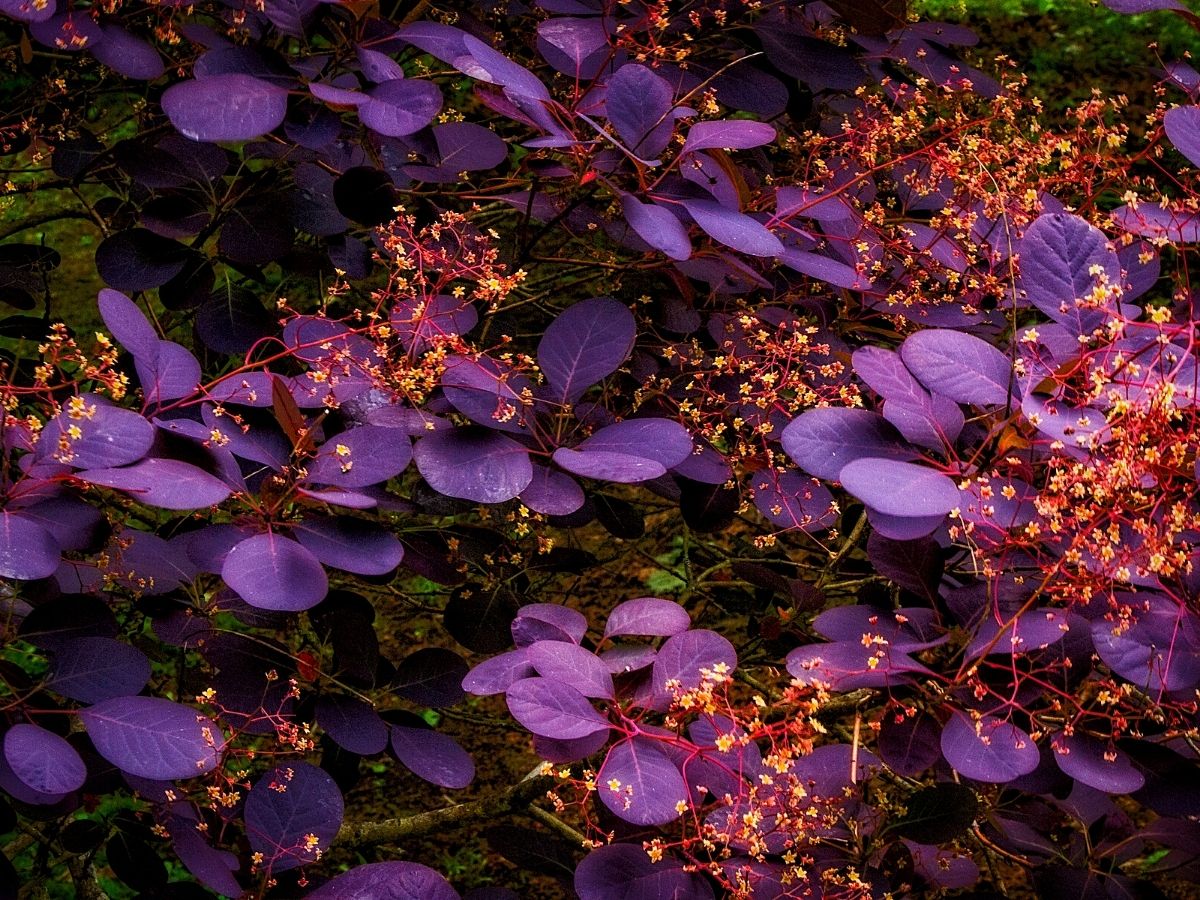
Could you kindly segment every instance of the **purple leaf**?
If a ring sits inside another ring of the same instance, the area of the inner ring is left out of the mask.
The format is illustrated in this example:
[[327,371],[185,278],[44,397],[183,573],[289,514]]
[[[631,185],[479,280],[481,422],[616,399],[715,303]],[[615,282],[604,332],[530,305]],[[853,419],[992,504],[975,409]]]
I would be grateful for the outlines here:
[[1177,0],[1104,0],[1105,5],[1118,13],[1133,14],[1161,10],[1186,10],[1185,6]]
[[48,2],[39,3],[34,0],[1,0],[0,5],[0,12],[19,21],[30,23],[43,22],[52,17],[56,14],[57,4]]
[[539,641],[527,647],[527,659],[539,675],[547,679],[570,684],[585,697],[600,699],[613,699],[614,687],[610,672],[594,653],[575,644],[561,641]]
[[756,508],[773,524],[782,528],[797,528],[810,533],[831,527],[837,521],[837,513],[832,494],[815,480],[794,471],[779,474],[769,469],[753,474],[754,501]]
[[1173,107],[1164,115],[1163,122],[1165,133],[1178,150],[1195,166],[1200,166],[1200,107],[1195,106]]
[[121,771],[138,777],[166,781],[196,777],[211,771],[217,766],[224,736],[213,722],[190,707],[158,697],[130,696],[103,701],[80,711],[79,715],[97,752]]
[[719,243],[752,256],[775,257],[783,255],[784,247],[780,240],[761,223],[754,218],[726,207],[716,201],[704,200],[686,200],[681,203],[703,231]]
[[510,95],[533,100],[549,100],[550,96],[547,88],[534,74],[473,36],[464,34],[461,40],[469,58],[453,60],[452,64],[471,77],[504,87]]
[[411,862],[389,861],[360,865],[332,879],[307,895],[307,900],[459,900],[459,895],[439,873],[423,865]]
[[479,696],[487,696],[505,692],[516,682],[537,675],[528,658],[528,647],[522,647],[501,654],[485,661],[474,667],[463,680],[462,687],[466,692]]
[[432,82],[415,79],[394,79],[376,85],[368,91],[369,100],[357,108],[358,115],[363,124],[378,134],[390,137],[402,137],[413,134],[430,124],[442,108],[443,100],[440,89]]
[[555,764],[566,764],[579,761],[595,754],[608,743],[609,731],[605,730],[596,732],[583,738],[567,740],[552,739],[537,735],[532,737],[532,746],[535,753],[542,759]]
[[605,638],[616,636],[632,636],[669,637],[688,630],[691,624],[690,617],[686,610],[674,601],[651,597],[644,597],[623,602],[613,609],[608,618],[604,634]]
[[786,247],[779,256],[780,261],[793,270],[833,286],[853,290],[866,290],[870,285],[870,281],[852,266],[822,254]]
[[608,720],[591,706],[590,702],[577,690],[566,683],[541,677],[531,677],[517,682],[510,687],[506,696],[508,708],[516,720],[532,733],[559,740],[579,739],[609,729]]
[[481,503],[500,503],[517,497],[532,481],[533,471],[528,452],[524,447],[504,435],[479,429],[457,428],[428,435],[417,442],[414,453],[417,469],[430,486],[442,494]]
[[470,785],[475,776],[475,765],[469,754],[452,738],[431,729],[393,725],[391,731],[392,748],[400,762],[420,778],[438,786],[450,789],[461,789]]
[[927,329],[911,335],[901,346],[900,355],[905,365],[929,389],[955,401],[983,405],[1000,405],[1008,401],[1012,367],[1008,358],[998,350],[980,339],[962,332],[946,329]]
[[748,149],[768,144],[776,138],[776,131],[770,124],[746,120],[719,120],[698,122],[690,127],[681,154],[706,149]]
[[935,635],[935,617],[931,609],[920,607],[904,608],[892,611],[865,605],[836,606],[819,614],[811,624],[817,633],[830,640],[877,644],[879,638],[884,639],[888,646],[908,652],[927,648],[939,642]]
[[1101,232],[1079,216],[1067,214],[1044,214],[1027,228],[1019,244],[1021,289],[1032,304],[1077,335],[1090,335],[1105,322],[1116,309],[1116,293],[1122,286],[1121,267],[1117,255]]
[[[593,464],[586,461],[589,454],[595,457],[597,467],[603,468],[605,458],[616,466],[627,465],[634,469],[643,466],[646,471],[654,467],[647,463],[656,464],[665,471],[683,462],[691,455],[693,446],[691,437],[686,428],[674,421],[656,418],[644,418],[627,420],[603,427],[576,448],[574,456],[563,455],[572,462],[585,468]],[[563,465],[555,452],[555,461]],[[564,466],[569,471],[574,471],[569,464]],[[624,457],[625,461],[619,461],[617,457]]]
[[196,392],[201,378],[201,370],[198,362],[191,352],[179,344],[171,341],[160,341],[152,358],[137,357],[135,364],[147,404],[157,404],[165,401],[189,396]]
[[249,605],[262,609],[297,612],[311,608],[324,599],[328,589],[327,576],[319,561],[308,549],[291,539],[269,531],[243,540],[229,551],[222,565],[221,577]]
[[839,478],[846,490],[870,507],[887,515],[911,518],[932,517],[945,514],[959,505],[961,501],[958,488],[952,478],[920,465],[888,459],[862,458],[849,463],[839,472]]
[[877,741],[879,755],[889,768],[898,774],[907,777],[915,777],[936,763],[941,757],[940,739],[941,727],[935,718],[925,713],[920,713],[912,717],[905,717],[897,724],[896,715],[884,714]]
[[253,786],[246,798],[243,813],[248,841],[252,850],[263,854],[266,871],[281,871],[312,863],[328,850],[342,823],[344,804],[341,792],[331,777],[320,768],[301,761],[289,761],[264,774]]
[[317,450],[315,458],[306,464],[309,484],[323,484],[344,488],[359,488],[382,483],[400,474],[408,465],[412,457],[410,440],[402,430],[370,425],[363,425],[346,430],[334,436]]
[[77,52],[100,44],[103,40],[103,34],[99,26],[87,12],[59,12],[46,21],[34,21],[29,30],[32,37],[43,45],[65,52]]
[[964,415],[956,403],[938,394],[930,394],[909,371],[896,352],[868,345],[855,351],[852,358],[856,374],[886,401],[883,414],[909,441],[939,451],[955,442],[965,423]]
[[654,159],[668,146],[674,126],[671,110],[673,103],[673,92],[668,82],[645,66],[631,63],[623,66],[608,80],[605,101],[606,114],[613,128],[629,150],[642,159]]
[[581,900],[712,900],[713,892],[709,884],[701,875],[685,872],[681,864],[670,857],[654,863],[640,844],[615,843],[597,848],[584,858],[575,871],[574,887]]
[[801,684],[824,684],[831,690],[841,692],[866,688],[887,687],[911,682],[913,673],[929,675],[931,671],[913,660],[899,647],[894,648],[886,644],[865,643],[862,639],[805,645],[794,649],[786,656],[787,671]]
[[135,357],[152,357],[157,351],[160,337],[141,310],[132,300],[119,291],[105,288],[99,291],[97,302],[100,314],[106,327],[115,339]]
[[77,477],[84,482],[123,491],[144,504],[166,510],[188,510],[217,506],[234,492],[226,483],[196,466],[172,459],[149,458],[125,467],[91,469],[78,473]]
[[12,727],[3,736],[3,750],[5,759],[13,774],[27,787],[41,794],[67,794],[83,786],[87,773],[86,767],[76,750],[61,736],[35,725],[22,723]]
[[548,515],[568,515],[577,511],[583,506],[586,500],[583,490],[573,478],[559,471],[534,464],[532,481],[519,495],[520,501],[531,510]]
[[579,612],[561,604],[539,603],[522,606],[512,624],[512,635],[517,646],[526,646],[540,640],[560,640],[579,644],[587,632],[587,619]]
[[1011,724],[991,716],[983,716],[977,723],[961,712],[955,712],[944,727],[940,743],[945,760],[963,776],[987,783],[1003,783],[1036,770],[1040,760],[1038,748],[1028,734]]
[[403,546],[393,534],[378,525],[351,517],[309,519],[296,525],[293,530],[298,541],[322,564],[356,574],[371,576],[385,575],[395,569],[403,558]]
[[118,697],[137,695],[148,682],[151,674],[150,660],[140,650],[126,643],[102,636],[91,636],[68,641],[56,647],[50,678],[45,687],[68,698],[85,703],[94,703]]
[[287,111],[287,92],[284,88],[245,74],[230,73],[179,82],[168,87],[161,98],[162,108],[177,130],[190,140],[211,142],[224,141],[248,141],[273,131],[283,122]]
[[669,210],[653,203],[643,203],[631,194],[623,194],[621,200],[623,213],[630,226],[646,243],[675,260],[686,260],[691,256],[692,248],[687,229],[681,221]]
[[917,456],[916,451],[905,445],[896,429],[879,414],[866,410],[842,408],[819,408],[805,412],[786,426],[781,435],[781,443],[788,456],[810,474],[827,481],[836,481],[842,469],[850,462],[866,457],[909,461]]
[[554,319],[546,329],[537,349],[538,364],[552,389],[550,399],[563,405],[576,403],[588,389],[613,373],[624,363],[632,350],[637,331],[634,317],[626,305],[607,297],[597,297],[575,303]]
[[526,396],[532,394],[532,383],[524,376],[513,372],[508,366],[485,356],[474,359],[462,356],[451,356],[446,359],[446,366],[441,383],[447,398],[454,407],[473,421],[492,429],[516,433],[529,433],[526,418]]
[[667,639],[660,648],[654,660],[652,671],[652,685],[657,705],[669,704],[675,697],[690,692],[705,682],[719,683],[730,677],[737,664],[737,655],[733,646],[727,639],[713,631],[700,629],[682,632]]
[[602,801],[618,817],[637,825],[665,825],[678,819],[681,813],[677,806],[688,802],[688,790],[681,773],[670,757],[651,740],[640,735],[618,742],[611,747],[597,776],[597,789]]
[[410,353],[425,353],[439,338],[449,338],[467,333],[474,327],[479,318],[473,304],[448,294],[439,294],[423,301],[415,297],[402,299],[391,311],[390,322],[402,344]]
[[1131,794],[1141,789],[1145,783],[1145,776],[1134,768],[1128,755],[1112,746],[1108,742],[1083,734],[1058,735],[1051,741],[1055,762],[1064,773],[1085,785],[1110,794]]
[[982,653],[987,647],[990,654],[1022,654],[1044,648],[1063,639],[1070,629],[1067,612],[1061,610],[1041,608],[1028,611],[1014,618],[998,622],[996,615],[988,613],[966,651],[968,660]]
[[323,694],[318,701],[315,714],[317,723],[339,746],[352,753],[365,756],[373,755],[386,749],[389,738],[388,726],[378,714],[368,703],[353,696],[333,694]]
[[464,696],[463,682],[468,673],[468,666],[459,655],[447,649],[436,647],[425,647],[410,653],[398,666],[393,682],[396,690],[400,695],[413,702],[428,707],[447,707],[458,703]]
[[1194,614],[1174,601],[1160,595],[1149,595],[1146,600],[1147,609],[1134,612],[1130,621],[1121,620],[1115,623],[1101,619],[1092,623],[1092,638],[1095,649],[1103,662],[1117,674],[1146,691],[1152,692],[1188,690],[1200,683],[1200,622]]
[[117,25],[101,23],[100,28],[103,39],[90,48],[93,56],[100,62],[122,75],[133,80],[152,81],[164,73],[164,63],[158,51],[150,44]]
[[61,553],[59,544],[48,530],[36,522],[23,516],[0,509],[0,577],[18,580],[33,580],[49,577],[58,569]]
[[1162,238],[1175,243],[1194,243],[1200,241],[1200,213],[1181,208],[1171,208],[1160,203],[1139,203],[1119,207],[1110,214],[1115,224],[1127,232],[1151,239]]
[[234,875],[240,867],[238,857],[233,853],[212,848],[197,829],[196,822],[178,817],[171,835],[173,848],[186,868],[196,879],[209,889],[228,896],[241,896],[245,891]]

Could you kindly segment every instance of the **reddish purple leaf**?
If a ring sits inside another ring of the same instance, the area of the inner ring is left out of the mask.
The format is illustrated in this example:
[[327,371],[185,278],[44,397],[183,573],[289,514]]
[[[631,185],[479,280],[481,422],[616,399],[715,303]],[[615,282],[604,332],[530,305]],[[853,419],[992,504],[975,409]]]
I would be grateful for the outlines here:
[[113,698],[136,695],[143,689],[150,679],[151,665],[145,654],[129,644],[102,636],[90,636],[67,641],[55,647],[51,676],[45,687],[70,699],[86,703],[94,703]]
[[654,159],[667,147],[674,127],[671,111],[673,103],[673,92],[668,82],[645,66],[631,63],[623,66],[608,80],[605,101],[606,114],[613,128],[628,150],[643,159]]
[[311,552],[296,541],[273,532],[268,532],[243,540],[229,551],[222,565],[221,578],[247,603],[256,608],[293,612],[309,609],[324,599],[328,589],[327,577],[321,564]]
[[485,661],[474,667],[462,681],[462,688],[469,693],[479,696],[487,696],[505,692],[516,682],[537,675],[528,658],[528,647],[521,647],[501,654]]
[[0,577],[18,580],[32,580],[49,577],[58,569],[61,555],[59,543],[48,530],[36,522],[21,515],[0,509]]
[[689,130],[681,153],[693,152],[704,149],[749,149],[773,142],[776,136],[775,128],[765,123],[747,120],[717,120],[694,123]]
[[616,636],[655,636],[668,637],[688,630],[691,624],[690,617],[686,610],[674,601],[651,597],[644,597],[623,602],[613,609],[608,618],[604,634],[606,638]]
[[309,484],[322,484],[345,488],[360,488],[382,483],[402,473],[412,459],[411,444],[406,434],[400,429],[363,425],[342,432],[331,438],[316,451],[315,458],[306,464]]
[[474,778],[475,768],[472,758],[454,739],[431,729],[394,725],[391,730],[391,741],[393,750],[400,761],[417,776],[433,784],[450,789],[461,789],[470,785]]
[[216,768],[224,736],[213,722],[190,707],[158,697],[131,696],[106,700],[80,711],[79,715],[98,753],[120,770],[133,776],[163,781],[198,777]]
[[440,89],[432,82],[416,79],[394,79],[376,85],[368,91],[369,100],[357,108],[360,121],[374,132],[389,137],[402,137],[413,134],[430,124],[441,109],[443,101]]
[[914,674],[931,675],[930,670],[913,660],[901,649],[882,644],[865,644],[862,639],[805,645],[794,649],[788,654],[786,662],[788,672],[801,684],[822,684],[834,691],[842,691],[893,686],[911,682]]
[[905,445],[896,429],[879,414],[867,410],[843,408],[819,408],[805,412],[786,426],[781,435],[781,443],[788,456],[807,472],[826,481],[837,481],[841,471],[848,463],[864,457],[906,460],[915,458],[918,452]]
[[637,825],[665,825],[678,819],[681,813],[678,805],[686,805],[689,797],[687,786],[679,769],[667,754],[647,737],[636,736],[616,743],[610,749],[596,779],[598,792],[602,801],[618,817]]
[[784,253],[784,247],[780,240],[761,223],[748,215],[728,208],[716,201],[704,200],[686,200],[681,203],[703,231],[719,243],[752,256],[767,257],[778,257]]
[[608,720],[577,690],[566,683],[541,677],[530,677],[517,682],[508,689],[506,697],[509,710],[521,725],[534,734],[560,740],[578,739],[609,729]]
[[594,653],[575,644],[561,641],[539,641],[526,648],[528,661],[535,669],[538,675],[551,680],[570,684],[586,697],[600,699],[612,699],[614,695],[614,686],[609,670]]
[[631,194],[626,194],[621,197],[623,215],[630,226],[648,245],[676,260],[686,260],[691,256],[692,248],[687,228],[671,211],[662,206],[651,203],[644,204]]
[[850,462],[838,475],[846,490],[870,507],[890,516],[916,518],[943,515],[961,503],[958,487],[952,479],[929,468],[915,464],[887,459],[863,458]]
[[929,389],[955,401],[983,405],[1001,405],[1008,400],[1013,367],[1009,359],[993,346],[974,336],[950,329],[927,329],[909,336],[900,347],[900,355],[907,368]]

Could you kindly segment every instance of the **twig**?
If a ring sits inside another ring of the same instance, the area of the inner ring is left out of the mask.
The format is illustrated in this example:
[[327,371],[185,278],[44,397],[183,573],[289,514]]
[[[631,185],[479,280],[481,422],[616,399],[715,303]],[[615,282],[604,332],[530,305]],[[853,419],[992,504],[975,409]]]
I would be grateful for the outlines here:
[[527,809],[533,801],[554,787],[556,780],[553,776],[540,775],[529,778],[501,793],[474,801],[405,817],[372,822],[346,823],[335,838],[335,845],[351,847],[389,843],[437,832]]
[[524,814],[544,825],[549,829],[570,841],[577,846],[584,846],[588,840],[585,835],[561,820],[552,813],[537,806],[531,804],[524,810]]

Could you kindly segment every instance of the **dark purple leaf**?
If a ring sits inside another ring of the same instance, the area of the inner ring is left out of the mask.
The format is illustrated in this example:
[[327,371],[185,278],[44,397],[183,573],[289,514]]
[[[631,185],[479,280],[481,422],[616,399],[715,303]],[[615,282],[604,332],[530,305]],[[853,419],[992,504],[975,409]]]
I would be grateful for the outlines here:
[[126,467],[91,469],[78,473],[77,477],[87,483],[123,491],[142,503],[167,510],[188,510],[217,506],[233,493],[232,489],[224,482],[200,468],[180,461],[169,459],[149,458]]
[[687,806],[688,790],[679,769],[666,753],[647,737],[636,736],[616,743],[611,747],[597,776],[597,789],[602,801],[618,817],[637,825],[665,825],[678,819],[681,814],[680,806]]
[[1167,206],[1160,202],[1121,206],[1110,214],[1115,224],[1129,233],[1152,239],[1161,238],[1178,243],[1192,243],[1200,241],[1200,214],[1183,208]]
[[302,545],[291,539],[269,531],[244,540],[231,549],[223,561],[221,573],[223,580],[250,605],[262,609],[297,612],[313,607],[325,597],[328,587],[325,571],[315,556]]
[[648,418],[626,420],[602,428],[574,449],[560,448],[553,454],[554,462],[576,475],[624,483],[644,481],[660,476],[672,467],[681,463],[691,455],[693,445],[689,432],[679,423],[663,419]]
[[61,555],[59,543],[48,530],[36,522],[19,514],[0,509],[0,577],[21,580],[32,580],[49,577],[58,569]]
[[378,134],[390,137],[401,137],[413,134],[430,124],[442,107],[443,100],[440,89],[432,82],[415,79],[398,79],[384,82],[373,87],[368,92],[369,100],[358,108],[358,115],[363,124]]
[[471,303],[447,294],[440,294],[423,301],[416,298],[404,298],[391,310],[390,321],[401,343],[412,353],[424,353],[441,338],[449,338],[465,334],[473,328],[478,320],[478,314]]
[[831,527],[837,521],[837,513],[832,494],[815,480],[793,471],[779,474],[768,469],[753,475],[751,483],[754,489],[754,502],[756,507],[770,522],[782,528],[797,528],[810,533]]
[[253,786],[245,800],[244,815],[247,837],[253,851],[264,854],[264,867],[269,871],[282,871],[313,862],[329,848],[341,825],[344,813],[344,804],[341,792],[331,777],[321,769],[302,761],[289,761],[264,774]]
[[1014,618],[1002,617],[1000,622],[992,612],[985,617],[966,652],[969,659],[986,651],[992,654],[1023,654],[1042,649],[1063,639],[1070,630],[1068,615],[1065,611],[1047,608],[1031,609]]
[[946,329],[927,329],[911,335],[901,346],[900,353],[905,365],[926,387],[955,401],[983,405],[1000,405],[1008,401],[1012,371],[1011,361],[998,350],[982,340],[962,332]]
[[833,286],[854,290],[866,290],[870,285],[870,280],[861,274],[852,266],[829,257],[823,254],[799,250],[794,248],[784,248],[779,257],[781,262],[793,270]]
[[689,613],[675,601],[650,597],[646,597],[623,602],[613,609],[608,618],[604,634],[606,638],[617,636],[656,636],[669,637],[688,630],[691,624]]
[[942,515],[960,505],[961,497],[957,486],[952,479],[929,468],[915,464],[887,459],[864,458],[848,463],[838,475],[846,490],[870,507],[890,516],[917,518]]
[[248,141],[273,131],[283,122],[287,111],[287,91],[282,87],[246,74],[227,73],[179,82],[168,87],[161,99],[163,109],[177,130],[186,137],[195,141]]
[[666,80],[645,66],[632,63],[623,66],[608,80],[605,101],[606,114],[617,135],[624,143],[626,148],[642,159],[654,159],[668,146],[674,125],[671,113],[673,102],[673,91]]
[[46,685],[50,689],[71,699],[86,703],[94,703],[118,697],[137,695],[148,682],[151,674],[150,660],[139,650],[128,644],[103,636],[82,637],[56,646],[51,676]]
[[784,254],[784,247],[780,240],[761,223],[750,216],[728,208],[713,200],[686,200],[681,203],[703,231],[719,243],[752,256],[765,257],[776,257]]
[[1062,771],[1082,784],[1110,794],[1130,794],[1139,790],[1145,785],[1145,776],[1134,768],[1128,755],[1106,741],[1078,733],[1070,736],[1058,735],[1051,742],[1055,762]]
[[388,726],[374,709],[364,701],[354,696],[335,694],[325,694],[318,700],[315,714],[317,723],[337,744],[349,752],[365,756],[371,756],[386,749],[389,738]]
[[97,60],[125,77],[141,81],[152,81],[164,73],[164,63],[157,50],[150,44],[115,24],[100,23],[102,39],[89,48]]
[[837,408],[818,408],[806,412],[792,421],[781,433],[782,448],[805,471],[826,481],[836,481],[847,463],[866,457],[909,461],[917,456],[916,451],[905,445],[896,429],[877,413],[859,409]]
[[1148,609],[1134,612],[1130,621],[1112,622],[1100,619],[1092,623],[1092,638],[1095,649],[1104,663],[1117,674],[1144,690],[1150,692],[1188,690],[1200,683],[1200,622],[1193,613],[1161,595],[1150,595],[1146,601]]
[[669,857],[654,863],[640,844],[614,843],[594,849],[579,865],[575,873],[574,887],[581,900],[712,900],[713,893],[708,881],[700,875],[686,872],[678,861]]
[[686,226],[669,210],[653,203],[643,203],[631,194],[624,194],[621,199],[623,213],[630,226],[646,243],[675,260],[685,260],[690,257],[692,249],[691,243]]
[[553,681],[568,683],[586,697],[600,699],[612,699],[614,695],[614,686],[609,670],[594,653],[575,644],[561,641],[539,641],[528,646],[526,658],[540,676]]
[[454,407],[473,421],[492,429],[516,433],[528,433],[526,397],[532,394],[532,383],[523,375],[514,373],[508,366],[485,356],[474,359],[462,356],[451,356],[446,359],[446,367],[442,377],[442,386],[447,398]]
[[[183,271],[188,262],[187,249],[181,244],[143,228],[134,228],[117,232],[106,238],[96,250],[96,268],[104,282],[120,291],[134,292],[156,288],[169,282]],[[138,347],[127,347],[136,355]]]
[[568,740],[582,738],[609,729],[609,723],[578,690],[565,683],[541,677],[530,677],[517,682],[508,689],[506,697],[508,708],[516,720],[532,733],[559,740]]
[[858,639],[800,646],[788,654],[786,663],[788,672],[801,684],[822,684],[834,691],[849,691],[865,688],[887,687],[911,682],[915,674],[930,675],[930,670],[913,660],[900,647],[892,648],[887,643],[877,644]]
[[1134,14],[1159,10],[1186,10],[1185,6],[1177,0],[1104,0],[1105,5],[1119,13]]
[[1038,748],[1028,734],[1011,724],[991,716],[983,716],[976,722],[962,712],[955,712],[944,727],[940,743],[945,760],[963,776],[987,783],[1003,783],[1031,772],[1038,766],[1040,759]]
[[551,322],[538,344],[537,355],[538,364],[552,389],[550,399],[563,404],[575,404],[588,389],[613,373],[630,356],[636,335],[636,325],[633,315],[626,305],[607,297],[596,297],[573,304]]
[[704,149],[748,149],[768,144],[776,138],[776,131],[770,124],[746,120],[718,120],[694,123],[689,130],[681,153],[693,152]]
[[43,45],[65,52],[77,52],[100,44],[103,40],[103,34],[98,24],[85,12],[59,12],[45,21],[34,21],[29,30],[33,38]]
[[464,696],[464,680],[468,675],[468,666],[460,656],[452,651],[436,647],[425,647],[410,654],[398,665],[393,683],[397,692],[410,701],[429,707],[447,707],[458,703]]
[[439,873],[423,865],[411,862],[389,861],[360,865],[334,878],[307,895],[307,900],[459,900],[459,895]]
[[454,739],[431,729],[393,725],[391,731],[391,741],[393,750],[400,761],[417,776],[433,784],[450,789],[461,789],[470,785],[474,778],[475,768],[472,758]]
[[202,884],[209,889],[228,896],[239,896],[245,891],[234,875],[240,868],[238,858],[234,853],[213,848],[196,828],[196,823],[180,818],[177,822],[171,835],[173,848],[188,871]]
[[3,751],[5,759],[13,774],[30,789],[41,794],[67,794],[82,787],[87,775],[86,766],[75,749],[61,736],[35,725],[22,723],[15,725],[3,735]]
[[897,774],[907,777],[915,777],[936,763],[941,757],[940,739],[941,727],[937,720],[924,712],[912,717],[904,716],[901,722],[895,722],[902,714],[889,712],[884,715],[878,735],[877,746],[880,758]]
[[413,450],[418,471],[431,487],[443,494],[480,503],[499,503],[517,497],[532,481],[533,471],[528,452],[524,447],[504,435],[479,429],[458,428],[432,434],[419,440]]
[[198,777],[216,768],[223,745],[223,735],[213,722],[190,707],[158,697],[131,696],[106,700],[82,710],[78,713],[98,753],[122,771],[138,777],[164,781]]

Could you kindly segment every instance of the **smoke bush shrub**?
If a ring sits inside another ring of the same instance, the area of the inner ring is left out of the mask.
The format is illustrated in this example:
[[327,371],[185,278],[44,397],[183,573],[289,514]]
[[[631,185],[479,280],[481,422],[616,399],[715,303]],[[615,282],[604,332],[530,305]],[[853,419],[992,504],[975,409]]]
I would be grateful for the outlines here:
[[[587,899],[929,896],[1031,881],[1042,895],[1156,897],[1171,880],[1197,878],[1197,688],[1200,684],[1196,307],[1188,273],[1200,229],[1200,74],[1171,62],[1146,143],[1131,140],[1121,98],[1098,93],[1061,123],[1045,123],[1012,62],[992,77],[956,58],[975,38],[963,27],[908,20],[903,2],[662,5],[563,0],[390,10],[354,3],[73,4],[2,0],[14,83],[0,128],[17,198],[74,197],[7,229],[0,249],[3,400],[0,551],[4,632],[1,779],[7,880],[69,880],[77,894],[442,898],[460,895],[438,871],[400,857],[407,842],[484,824],[495,852]],[[106,286],[86,309],[52,288],[60,250],[14,239],[56,218],[87,220],[100,231],[93,267]],[[530,777],[482,785],[460,806],[440,799],[478,780],[465,722],[528,732]],[[365,758],[412,774],[394,819],[360,815]],[[646,559],[672,567],[673,597],[638,596]],[[627,587],[603,604],[581,585],[612,568]],[[1197,25],[1180,3],[1108,3],[1117,12],[1168,10]],[[511,896],[499,871],[471,897]],[[167,857],[195,881],[168,881]]]

